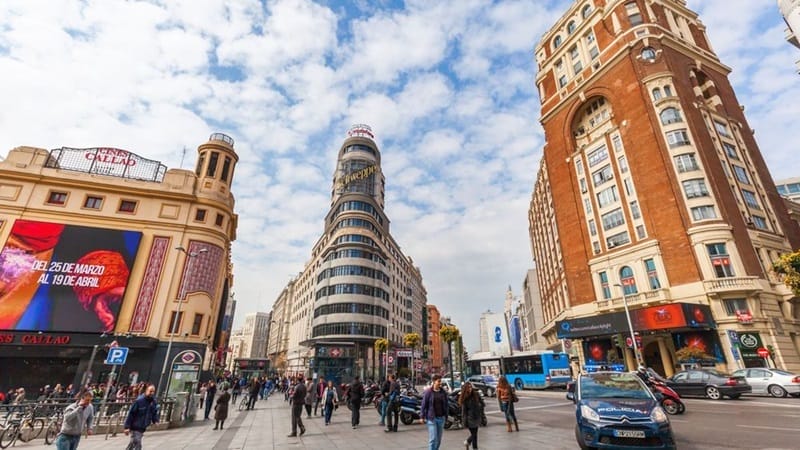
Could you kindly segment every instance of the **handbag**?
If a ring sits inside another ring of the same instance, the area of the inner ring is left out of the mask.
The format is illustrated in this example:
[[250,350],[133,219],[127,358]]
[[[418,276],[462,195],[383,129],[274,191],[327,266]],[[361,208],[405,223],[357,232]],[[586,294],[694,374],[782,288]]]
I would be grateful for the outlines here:
[[512,389],[511,394],[511,400],[513,403],[517,403],[519,400],[519,399],[514,389]]

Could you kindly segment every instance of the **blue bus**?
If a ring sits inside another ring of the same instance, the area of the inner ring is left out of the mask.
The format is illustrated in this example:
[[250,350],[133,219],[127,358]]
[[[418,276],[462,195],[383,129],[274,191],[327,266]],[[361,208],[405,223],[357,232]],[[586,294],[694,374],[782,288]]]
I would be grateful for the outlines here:
[[471,375],[483,374],[488,375],[505,375],[506,379],[518,390],[529,389],[544,389],[552,387],[565,387],[572,379],[572,371],[570,367],[569,357],[566,353],[544,352],[520,352],[510,356],[500,357],[496,356],[472,358],[468,361],[468,367]]

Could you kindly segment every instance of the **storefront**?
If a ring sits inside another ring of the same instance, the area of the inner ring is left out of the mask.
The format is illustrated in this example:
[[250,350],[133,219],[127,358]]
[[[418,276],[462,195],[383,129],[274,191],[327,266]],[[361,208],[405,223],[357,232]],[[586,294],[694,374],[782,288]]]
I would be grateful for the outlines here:
[[[670,375],[687,364],[713,365],[726,363],[720,340],[715,331],[716,327],[709,306],[687,303],[674,303],[665,305],[630,310],[630,321],[635,333],[635,340],[642,362],[664,375]],[[620,370],[635,370],[637,363],[633,351],[634,344],[625,311],[609,313],[560,321],[556,323],[558,339],[570,340],[570,345],[577,345],[572,340],[580,340],[580,362],[583,370],[592,372],[599,369]],[[687,354],[702,355],[699,357],[682,359],[678,356]]]

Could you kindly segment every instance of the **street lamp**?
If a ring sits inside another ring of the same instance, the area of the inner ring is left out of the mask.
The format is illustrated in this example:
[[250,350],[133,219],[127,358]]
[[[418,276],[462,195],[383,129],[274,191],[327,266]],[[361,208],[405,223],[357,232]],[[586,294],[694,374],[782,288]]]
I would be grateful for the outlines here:
[[386,348],[385,367],[385,379],[388,379],[389,363],[389,355],[390,341],[391,343],[389,336],[390,335],[389,331],[392,326],[393,328],[393,324],[387,320],[386,335],[387,344]]
[[622,288],[623,299],[623,303],[631,340],[632,342],[636,364],[637,366],[640,365],[640,360],[638,346],[635,336],[633,328],[629,309],[627,301],[627,294],[624,286],[620,284],[615,284],[613,285]]
[[[176,312],[171,326],[167,349],[165,355],[159,380],[157,387],[157,392],[161,392],[161,387],[166,371],[175,334],[177,333],[178,323],[180,320],[181,308],[184,298],[179,298]],[[177,250],[187,255],[189,259],[189,265],[186,272],[191,275],[191,262],[193,259],[201,254],[208,252],[208,248],[202,248],[197,251],[188,252],[184,247],[180,246],[174,249]],[[166,388],[163,393],[166,398]]]

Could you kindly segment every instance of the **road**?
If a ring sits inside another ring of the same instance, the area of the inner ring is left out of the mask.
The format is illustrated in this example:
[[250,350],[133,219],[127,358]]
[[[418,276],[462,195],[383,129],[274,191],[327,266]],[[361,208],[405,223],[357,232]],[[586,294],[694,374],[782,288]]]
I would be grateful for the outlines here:
[[[745,396],[737,400],[728,399],[716,401],[699,398],[685,398],[686,411],[683,415],[670,416],[678,446],[680,450],[704,449],[795,449],[800,447],[800,398],[779,399],[767,397]],[[573,403],[566,399],[564,390],[524,391],[520,396],[520,401],[516,406],[517,415],[521,423],[554,428],[562,431],[565,438],[574,439],[575,413]],[[493,417],[501,418],[502,414],[498,409],[495,399],[487,399],[487,413]]]

